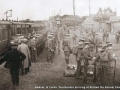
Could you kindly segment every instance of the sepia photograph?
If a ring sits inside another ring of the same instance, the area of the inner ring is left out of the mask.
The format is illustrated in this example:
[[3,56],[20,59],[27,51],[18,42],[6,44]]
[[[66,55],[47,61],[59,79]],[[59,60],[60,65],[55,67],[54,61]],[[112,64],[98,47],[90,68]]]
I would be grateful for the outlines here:
[[120,0],[0,0],[0,90],[120,90],[120,36]]

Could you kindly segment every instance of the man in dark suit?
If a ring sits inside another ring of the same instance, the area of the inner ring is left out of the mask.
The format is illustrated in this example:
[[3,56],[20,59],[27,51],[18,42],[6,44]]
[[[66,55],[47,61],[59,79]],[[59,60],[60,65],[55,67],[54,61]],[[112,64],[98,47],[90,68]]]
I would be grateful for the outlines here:
[[1,64],[6,61],[5,65],[4,66],[5,68],[10,69],[11,78],[12,78],[13,87],[16,88],[14,87],[19,86],[19,71],[21,67],[22,69],[22,62],[26,57],[24,54],[17,50],[17,45],[14,44],[10,46],[13,47],[11,48],[13,49],[6,53],[6,55],[0,60],[0,64]]

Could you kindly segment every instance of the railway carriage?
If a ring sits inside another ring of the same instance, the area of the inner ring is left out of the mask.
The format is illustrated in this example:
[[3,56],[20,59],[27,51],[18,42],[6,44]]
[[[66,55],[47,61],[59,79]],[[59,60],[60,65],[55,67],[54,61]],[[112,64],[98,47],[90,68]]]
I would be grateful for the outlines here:
[[11,28],[10,27],[11,23],[7,21],[0,21],[0,56],[2,56],[6,51],[7,53],[7,50],[9,39],[12,35],[11,34],[11,30],[10,32]]
[[23,36],[28,39],[28,36],[30,33],[31,35],[33,30],[38,31],[40,32],[38,33],[37,31],[37,34],[40,34],[39,41],[38,40],[40,49],[41,52],[43,50],[46,37],[47,34],[45,33],[47,33],[46,30],[43,30],[41,31],[39,26],[34,23],[29,23],[19,22],[5,21],[0,21],[0,58],[7,52],[10,46],[10,42],[20,36]]

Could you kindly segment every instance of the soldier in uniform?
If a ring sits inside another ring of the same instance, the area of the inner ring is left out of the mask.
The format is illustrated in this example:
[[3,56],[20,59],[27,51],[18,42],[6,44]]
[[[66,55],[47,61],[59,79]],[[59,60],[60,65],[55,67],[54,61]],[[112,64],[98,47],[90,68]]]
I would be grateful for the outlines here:
[[65,55],[65,59],[67,66],[69,63],[69,57],[71,53],[71,45],[69,36],[71,35],[67,34],[66,35],[62,43],[62,47]]
[[37,38],[33,37],[30,42],[30,45],[29,45],[31,49],[30,48],[31,52],[31,58],[32,62],[36,62],[37,58],[37,54],[36,43],[36,39]]
[[87,79],[87,75],[88,65],[89,64],[88,61],[93,59],[92,58],[90,55],[89,48],[89,42],[85,42],[85,46],[82,50],[82,54],[84,59],[84,78],[83,82],[88,83]]
[[97,51],[96,56],[93,62],[94,62],[94,67],[95,69],[96,67],[96,71],[94,68],[94,74],[93,82],[97,82],[96,81],[98,78],[99,77],[101,83],[103,83],[103,70],[101,61],[100,57],[103,52],[105,51],[106,45],[104,44],[100,44],[98,47],[98,53]]
[[84,46],[84,43],[83,42],[79,42],[79,45],[77,47],[77,51],[76,58],[77,64],[76,77],[74,77],[78,79],[79,77],[80,79],[81,69],[82,71],[81,62],[83,58],[81,52],[82,54],[82,50]]
[[84,35],[85,42],[89,42],[89,34],[87,33],[88,34]]
[[111,85],[111,86],[115,83],[113,82],[114,74],[114,69],[116,68],[113,68],[115,64],[115,60],[116,60],[113,56],[112,43],[108,43],[107,46],[106,51],[108,54],[108,62],[107,62],[103,64],[104,76],[103,74],[105,82],[104,85]]
[[75,32],[74,31],[73,35],[72,39],[73,37],[73,44],[76,44],[76,40],[77,36]]
[[48,35],[49,39],[48,37],[48,44],[47,42],[48,46],[47,48],[48,54],[47,58],[48,56],[48,62],[54,63],[53,62],[53,56],[54,52],[53,41],[53,35]]
[[85,46],[85,42],[84,44],[85,39],[81,38],[80,37],[79,42],[83,42],[83,48]]

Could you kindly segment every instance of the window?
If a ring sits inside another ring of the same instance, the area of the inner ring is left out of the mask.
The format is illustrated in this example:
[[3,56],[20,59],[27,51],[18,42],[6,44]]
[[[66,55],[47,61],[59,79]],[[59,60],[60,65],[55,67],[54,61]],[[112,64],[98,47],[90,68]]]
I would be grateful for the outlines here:
[[5,38],[5,32],[3,26],[2,27],[2,33],[1,37],[2,35],[2,40],[6,39]]

